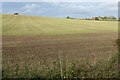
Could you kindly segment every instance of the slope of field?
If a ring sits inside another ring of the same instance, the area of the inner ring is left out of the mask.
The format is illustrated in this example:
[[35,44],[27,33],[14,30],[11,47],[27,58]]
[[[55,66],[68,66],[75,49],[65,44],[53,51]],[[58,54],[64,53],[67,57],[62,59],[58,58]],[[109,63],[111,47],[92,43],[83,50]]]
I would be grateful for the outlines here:
[[[112,56],[116,54],[118,50],[115,42],[117,38],[118,35],[117,30],[117,21],[99,21],[79,20],[63,19],[55,18],[28,16],[24,16],[20,15],[16,16],[12,15],[4,15],[2,16],[3,22],[2,21],[3,26],[2,29],[3,33],[2,40],[2,52],[3,60],[2,58],[3,68],[3,77],[7,78],[20,77],[28,77],[32,78],[41,77],[60,77],[58,76],[65,77],[89,77],[97,77],[95,78],[101,77],[105,78],[106,77],[116,77],[117,73],[117,65],[113,65],[113,63],[109,64],[113,66],[111,67],[105,62],[109,62],[111,60]],[[98,62],[100,62],[99,66]]]
[[3,15],[2,20],[3,18],[3,23],[2,21],[3,27],[3,35],[32,35],[46,34],[49,35],[62,34],[66,34],[81,33],[98,32],[104,32],[108,31],[107,32],[111,31],[113,32],[117,31],[117,21],[93,21],[85,20],[87,21],[83,20],[82,22],[82,20],[66,19],[53,18],[43,17],[27,16],[17,15],[19,16],[11,15]]

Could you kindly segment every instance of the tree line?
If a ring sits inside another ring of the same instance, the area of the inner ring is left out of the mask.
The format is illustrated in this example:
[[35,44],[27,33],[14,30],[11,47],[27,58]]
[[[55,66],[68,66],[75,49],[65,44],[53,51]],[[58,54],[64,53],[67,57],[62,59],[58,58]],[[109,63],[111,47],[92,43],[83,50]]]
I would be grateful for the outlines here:
[[120,20],[120,18],[118,19],[116,17],[112,16],[101,16],[90,18],[73,18],[69,16],[67,16],[66,19],[73,19],[86,20],[105,20],[103,21],[111,20]]

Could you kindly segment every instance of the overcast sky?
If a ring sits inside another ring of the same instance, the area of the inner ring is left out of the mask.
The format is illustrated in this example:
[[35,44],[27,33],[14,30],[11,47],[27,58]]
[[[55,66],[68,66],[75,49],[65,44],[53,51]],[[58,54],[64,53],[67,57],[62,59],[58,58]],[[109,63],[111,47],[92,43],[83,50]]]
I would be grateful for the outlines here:
[[45,16],[52,17],[64,17],[69,16],[77,18],[84,18],[98,16],[113,16],[117,17],[118,15],[118,3],[116,2],[33,2],[35,3],[31,2],[3,2],[2,5],[2,13],[5,14],[13,14],[15,12],[19,12],[20,14],[27,15]]

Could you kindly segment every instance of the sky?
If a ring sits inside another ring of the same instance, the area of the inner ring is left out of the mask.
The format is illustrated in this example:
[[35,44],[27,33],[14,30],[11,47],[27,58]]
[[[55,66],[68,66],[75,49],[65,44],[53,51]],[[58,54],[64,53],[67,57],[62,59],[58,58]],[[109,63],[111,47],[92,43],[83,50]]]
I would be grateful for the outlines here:
[[22,15],[26,15],[41,16],[55,17],[59,17],[66,18],[64,17],[69,16],[75,18],[88,18],[98,16],[113,16],[117,17],[118,15],[118,3],[116,2],[3,2],[2,5],[2,13],[5,14],[12,14],[16,12],[17,12]]

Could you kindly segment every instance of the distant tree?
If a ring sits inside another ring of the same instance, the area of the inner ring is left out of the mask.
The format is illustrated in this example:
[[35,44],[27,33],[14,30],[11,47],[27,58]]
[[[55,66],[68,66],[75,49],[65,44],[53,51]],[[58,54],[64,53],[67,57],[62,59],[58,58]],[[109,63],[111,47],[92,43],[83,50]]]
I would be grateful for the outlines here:
[[120,17],[118,19],[120,22]]
[[104,16],[104,20],[108,19],[107,18],[107,16]]
[[65,18],[70,19],[70,17],[68,16]]
[[99,18],[97,17],[93,18],[96,20],[99,20]]
[[19,15],[19,13],[14,13],[14,15]]
[[117,18],[113,16],[109,16],[109,19],[116,20],[117,20]]

